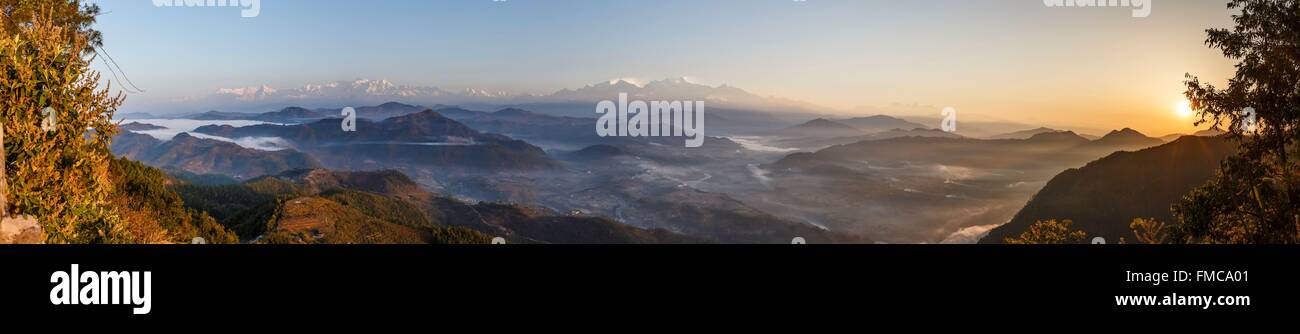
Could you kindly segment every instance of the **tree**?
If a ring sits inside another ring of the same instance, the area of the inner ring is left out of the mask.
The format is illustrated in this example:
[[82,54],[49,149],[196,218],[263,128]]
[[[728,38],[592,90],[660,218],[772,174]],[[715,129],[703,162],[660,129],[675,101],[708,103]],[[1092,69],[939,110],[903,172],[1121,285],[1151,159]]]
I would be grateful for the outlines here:
[[1165,223],[1152,219],[1145,219],[1139,218],[1132,221],[1129,228],[1134,231],[1135,239],[1139,244],[1165,244],[1168,240],[1168,227]]
[[[76,0],[45,1],[0,0],[0,8],[5,14],[0,25],[0,83],[0,118],[6,134],[5,148],[11,212],[36,216],[45,232],[47,243],[105,243],[130,241],[120,218],[104,203],[112,188],[108,175],[110,159],[109,142],[117,130],[110,118],[125,99],[120,95],[111,96],[108,87],[99,88],[100,76],[89,67],[94,53],[88,53],[100,40],[99,33],[88,28],[98,8],[81,6]],[[53,119],[41,112],[48,107],[55,111]],[[54,119],[49,132],[41,123]]]
[[1074,223],[1070,220],[1059,221],[1053,220],[1038,221],[1030,225],[1028,229],[1019,236],[1014,238],[1005,238],[1003,243],[1010,244],[1076,244],[1083,243],[1087,237],[1087,233],[1083,231],[1071,230],[1070,226]]
[[229,244],[238,243],[238,237],[207,214],[196,210],[186,208],[180,195],[168,186],[180,182],[169,177],[161,170],[124,158],[110,160],[110,178],[114,188],[109,197],[109,206],[124,219],[133,243],[190,243],[196,237],[201,237],[211,244]]
[[50,21],[51,25],[66,28],[63,32],[65,40],[71,41],[74,35],[86,38],[86,45],[81,48],[83,56],[94,53],[94,48],[102,46],[102,34],[91,28],[100,12],[100,6],[93,4],[82,4],[80,0],[0,0],[0,14],[3,14],[4,21],[0,22],[0,32],[5,36],[12,36],[18,34],[23,28],[31,25],[36,18],[43,17]]
[[[1237,61],[1235,74],[1226,88],[1217,88],[1188,73],[1185,94],[1200,118],[1195,125],[1209,123],[1228,130],[1228,136],[1241,143],[1239,152],[1225,160],[1215,178],[1187,196],[1173,208],[1177,223],[1171,231],[1174,242],[1211,243],[1300,243],[1300,178],[1297,174],[1296,145],[1300,137],[1300,0],[1231,0],[1226,7],[1230,10],[1241,10],[1233,16],[1235,27],[1228,29],[1208,29],[1206,44],[1222,51],[1223,55]],[[1243,112],[1253,108],[1254,114]]]

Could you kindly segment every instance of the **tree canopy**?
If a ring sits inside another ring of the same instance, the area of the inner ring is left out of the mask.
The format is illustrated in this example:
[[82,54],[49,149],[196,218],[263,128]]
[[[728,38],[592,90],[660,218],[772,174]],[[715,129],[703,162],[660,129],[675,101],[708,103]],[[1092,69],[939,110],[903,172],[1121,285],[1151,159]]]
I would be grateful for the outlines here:
[[44,20],[51,26],[64,27],[63,40],[72,41],[75,35],[85,39],[85,45],[81,48],[83,55],[88,55],[94,52],[94,48],[102,46],[103,42],[102,34],[92,27],[101,11],[100,7],[95,4],[83,4],[81,0],[64,0],[60,1],[38,0],[0,0],[0,11],[3,15],[5,21],[0,22],[0,31],[5,37],[19,34],[21,29],[31,26],[35,21]]
[[1237,61],[1235,74],[1224,89],[1201,81],[1198,77],[1188,74],[1185,94],[1200,117],[1196,125],[1208,123],[1228,130],[1228,136],[1240,142],[1241,150],[1223,163],[1215,179],[1187,196],[1173,208],[1178,225],[1171,231],[1175,242],[1216,243],[1300,243],[1300,179],[1297,175],[1296,145],[1300,135],[1300,0],[1232,0],[1227,5],[1227,9],[1239,11],[1233,18],[1234,28],[1207,29],[1207,46],[1220,50],[1224,56]]
[[94,45],[101,42],[100,34],[89,28],[98,9],[93,6],[83,6],[76,0],[54,1],[0,0],[0,10],[4,15],[0,22],[0,92],[0,121],[4,125],[6,163],[10,212],[35,216],[45,231],[47,242],[95,243],[102,242],[125,242],[128,237],[120,218],[105,204],[112,187],[108,172],[111,156],[109,142],[117,130],[110,118],[124,100],[121,95],[110,95],[108,87],[100,87],[100,76],[90,68]]

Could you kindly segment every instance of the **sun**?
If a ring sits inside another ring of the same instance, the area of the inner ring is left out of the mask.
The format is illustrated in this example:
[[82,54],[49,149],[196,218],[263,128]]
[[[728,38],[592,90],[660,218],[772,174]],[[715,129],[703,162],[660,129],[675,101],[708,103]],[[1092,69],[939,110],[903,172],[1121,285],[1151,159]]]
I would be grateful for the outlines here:
[[1184,100],[1177,103],[1174,108],[1175,113],[1180,117],[1184,118],[1188,118],[1194,116],[1195,112],[1191,106],[1191,101]]

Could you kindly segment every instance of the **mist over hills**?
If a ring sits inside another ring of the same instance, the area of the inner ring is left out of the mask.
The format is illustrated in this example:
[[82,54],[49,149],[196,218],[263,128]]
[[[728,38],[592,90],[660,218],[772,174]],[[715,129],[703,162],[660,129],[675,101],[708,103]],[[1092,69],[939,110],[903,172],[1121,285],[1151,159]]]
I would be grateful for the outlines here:
[[1101,155],[1120,150],[1138,149],[1164,143],[1158,139],[1147,137],[1129,129],[1117,131],[1094,142],[1072,132],[1055,132],[1041,133],[1024,140],[989,140],[965,138],[927,137],[914,136],[864,141],[851,144],[835,146],[812,153],[797,153],[775,162],[773,168],[802,168],[811,163],[831,164],[846,163],[858,164],[873,160],[886,164],[904,161],[922,161],[979,168],[1022,169],[1045,164],[1058,164],[1068,161],[1085,162]]
[[911,130],[895,129],[869,134],[838,137],[825,137],[809,136],[778,139],[771,141],[770,145],[798,150],[814,151],[837,145],[844,145],[867,141],[874,141],[887,139],[913,137],[942,138],[965,138],[959,135],[935,129],[916,128]]
[[499,236],[515,243],[703,243],[709,240],[688,237],[661,230],[644,230],[593,217],[572,217],[542,209],[506,204],[483,203],[469,204],[426,191],[403,174],[393,171],[363,172],[345,172],[314,169],[290,171],[279,175],[263,177],[240,184],[216,186],[187,185],[177,188],[187,206],[210,214],[246,241],[271,243],[488,243],[492,237]]
[[[714,86],[700,84],[685,78],[670,78],[644,83],[630,79],[615,79],[542,94],[509,92],[475,88],[447,89],[431,86],[400,85],[386,80],[363,79],[312,84],[297,88],[279,89],[263,85],[238,88],[223,88],[210,95],[187,100],[187,104],[214,108],[220,111],[182,116],[197,119],[249,119],[282,123],[300,118],[277,114],[286,106],[300,106],[325,116],[337,117],[342,106],[357,107],[359,117],[377,120],[431,108],[436,110],[448,106],[477,110],[521,109],[541,114],[579,118],[595,118],[594,103],[604,100],[618,100],[618,93],[627,93],[631,100],[706,101],[706,121],[714,135],[731,135],[794,126],[816,117],[822,117],[857,127],[868,133],[897,129],[927,128],[939,124],[938,107],[897,103],[881,108],[864,107],[847,110],[839,110],[796,100],[760,95],[726,84]],[[967,115],[957,133],[967,137],[985,138],[1030,128],[1029,124],[985,119]],[[176,114],[174,107],[143,110],[158,114]],[[137,111],[134,116],[145,116]]]
[[1070,169],[1057,175],[1008,223],[990,231],[980,243],[1001,243],[1004,238],[1019,235],[1032,223],[1042,220],[1073,220],[1072,228],[1088,232],[1090,237],[1099,236],[1113,243],[1123,238],[1135,240],[1129,225],[1134,218],[1152,218],[1167,222],[1172,221],[1170,208],[1185,195],[1213,177],[1222,160],[1236,151],[1235,145],[1222,137],[1185,136],[1171,143],[1134,152],[1118,152],[1076,169]]
[[[1164,143],[1130,129],[1117,130],[1094,140],[1070,131],[1043,128],[1010,132],[995,139],[977,139],[926,127],[921,123],[884,115],[851,118],[791,117],[750,110],[705,114],[709,132],[720,119],[747,119],[743,136],[709,136],[702,148],[686,149],[680,137],[600,137],[594,133],[595,119],[586,114],[592,105],[579,102],[583,117],[565,116],[517,107],[484,110],[450,105],[423,106],[387,101],[379,105],[357,107],[356,132],[342,131],[341,108],[286,108],[260,113],[203,112],[186,118],[245,123],[201,125],[191,132],[227,148],[203,151],[208,161],[237,161],[264,154],[269,161],[286,160],[264,152],[311,157],[316,163],[300,166],[272,165],[233,172],[202,164],[189,166],[176,159],[158,159],[159,147],[186,148],[189,142],[218,146],[187,134],[174,144],[127,131],[114,143],[114,152],[163,168],[192,182],[230,188],[269,187],[292,189],[299,199],[274,206],[242,204],[239,217],[292,217],[287,224],[251,235],[243,223],[232,224],[244,239],[273,235],[285,242],[374,242],[368,239],[345,238],[327,239],[316,235],[357,235],[361,232],[393,236],[380,242],[431,242],[430,235],[406,225],[390,226],[381,222],[437,222],[434,212],[457,218],[443,222],[488,234],[525,233],[520,242],[674,242],[785,243],[797,236],[814,243],[902,242],[970,242],[1012,218],[1053,175],[1118,151],[1136,150]],[[320,188],[327,176],[306,183],[294,169],[331,168],[319,175],[388,170],[410,180],[415,190],[395,191],[341,184]],[[378,201],[374,196],[436,198],[462,203],[436,209],[420,206],[425,220],[407,212],[402,219],[377,217],[353,206]],[[275,140],[285,148],[248,153],[230,149],[252,139]],[[238,214],[209,209],[205,211],[223,222]],[[632,83],[610,82],[585,92],[618,88]],[[370,224],[341,226],[338,217]],[[655,84],[657,90],[691,85]],[[221,177],[252,181],[235,185]]]
[[225,125],[200,127],[194,132],[230,138],[253,137],[275,137],[287,140],[299,149],[320,156],[325,165],[345,169],[371,169],[386,165],[403,165],[415,167],[434,167],[456,170],[484,169],[489,170],[533,170],[550,168],[554,164],[539,147],[501,135],[482,133],[431,110],[384,119],[379,122],[358,118],[355,131],[343,131],[341,119],[324,119],[311,123],[291,125],[278,125],[268,124],[238,127]]
[[812,152],[791,153],[771,163],[758,166],[758,170],[767,180],[768,191],[745,197],[763,209],[776,213],[804,217],[836,231],[852,231],[880,241],[910,243],[925,242],[936,243],[951,240],[958,234],[991,229],[1009,220],[1042,184],[1058,173],[1118,151],[1141,149],[1159,144],[1159,140],[1120,130],[1108,139],[1089,140],[1074,132],[1041,132],[1026,139],[979,139],[959,137],[908,136],[867,140],[832,146]]
[[1044,133],[1063,132],[1062,130],[1058,130],[1045,127],[1041,127],[1036,129],[1025,130],[991,136],[987,139],[1027,139],[1036,135]]
[[313,157],[294,150],[266,151],[246,148],[233,143],[210,139],[198,138],[184,132],[168,141],[160,141],[150,136],[128,132],[117,136],[112,143],[111,150],[116,155],[158,167],[169,167],[197,174],[224,174],[241,180],[296,169],[320,167],[320,163]]
[[[438,109],[402,114],[377,121],[359,117],[356,132],[342,132],[339,119],[329,118],[296,124],[212,125],[198,127],[195,133],[235,141],[248,138],[275,138],[300,151],[321,161],[320,165],[343,170],[395,169],[417,181],[422,189],[452,192],[457,200],[513,203],[500,206],[447,207],[447,212],[460,212],[459,218],[482,215],[496,229],[525,229],[537,233],[549,233],[544,239],[525,238],[534,241],[590,242],[585,240],[609,240],[615,242],[690,240],[697,242],[788,243],[796,234],[814,242],[846,242],[863,239],[826,232],[813,226],[765,214],[723,195],[684,188],[675,177],[649,176],[643,164],[706,164],[710,161],[732,161],[726,155],[738,155],[742,147],[724,138],[711,137],[699,150],[686,150],[679,138],[601,138],[594,135],[594,120],[545,115],[515,108],[489,112],[442,106]],[[366,220],[332,198],[306,198],[257,215],[209,210],[220,222],[238,217],[298,217],[301,224],[290,224],[285,230],[294,242],[317,240],[303,237],[303,232],[325,227],[305,223],[337,219],[313,216],[312,212],[327,212],[332,217]],[[581,153],[552,155],[537,147],[501,134],[480,132],[465,123],[486,129],[528,136],[565,147],[596,147]],[[161,144],[151,136],[125,132],[117,140],[119,154],[135,157],[147,157],[138,153]],[[425,240],[407,229],[376,224],[332,230],[350,235],[357,231],[381,232],[402,237],[381,242],[409,242]],[[217,180],[207,169],[183,169],[150,160],[145,161],[204,181]],[[587,162],[606,166],[601,173],[575,171]],[[538,228],[520,223],[532,221],[545,226],[560,224],[580,229],[567,232],[562,228]],[[376,108],[358,108],[360,116],[368,110],[406,108],[412,106],[392,103]],[[286,188],[257,178],[247,184],[278,188]],[[247,239],[250,233],[244,223],[230,224]],[[236,205],[246,210],[265,205],[266,201]],[[552,217],[559,211],[576,218],[571,221]],[[524,215],[507,208],[518,205],[529,207]],[[478,225],[478,230],[492,231],[480,225],[458,220],[449,224]],[[247,193],[243,198],[260,198],[242,189],[230,191]],[[289,172],[276,177],[291,180],[295,174]],[[224,181],[215,186],[241,188]],[[370,242],[375,240],[346,239],[342,242]],[[663,196],[679,196],[679,201],[665,200]],[[501,215],[494,224],[490,212]],[[194,199],[208,204],[222,201]],[[177,137],[182,142],[190,141],[186,135]],[[565,198],[550,194],[570,193]],[[441,113],[462,119],[464,124]],[[590,239],[604,234],[608,239]],[[544,195],[555,200],[540,200]]]

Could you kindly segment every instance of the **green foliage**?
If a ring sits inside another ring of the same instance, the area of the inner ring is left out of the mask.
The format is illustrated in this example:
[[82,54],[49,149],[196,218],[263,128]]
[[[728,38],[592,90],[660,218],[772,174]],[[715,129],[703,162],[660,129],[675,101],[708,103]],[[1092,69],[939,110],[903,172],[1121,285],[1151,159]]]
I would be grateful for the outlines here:
[[19,34],[24,25],[32,23],[34,17],[47,20],[55,26],[69,27],[63,31],[63,39],[70,40],[76,36],[84,37],[86,42],[82,49],[82,55],[88,55],[94,52],[94,47],[102,46],[102,34],[91,28],[100,12],[100,8],[95,4],[82,4],[80,0],[0,0],[0,12],[5,19],[0,22],[0,32],[5,36],[9,36]]
[[[472,229],[434,224],[430,215],[442,216],[442,212],[426,211],[415,203],[394,196],[358,190],[330,182],[323,192],[317,193],[319,187],[315,183],[297,184],[277,177],[264,177],[241,184],[229,185],[178,185],[174,187],[189,208],[209,213],[220,223],[234,231],[244,240],[273,244],[360,243],[490,244],[490,237]],[[404,189],[386,182],[386,173],[359,173],[358,175],[370,181],[362,188],[387,189]],[[340,175],[348,173],[332,172],[328,175]]]
[[475,230],[463,227],[443,226],[434,226],[428,230],[431,235],[429,243],[434,244],[454,245],[461,244],[487,244],[491,242],[491,238],[484,234]]
[[432,225],[429,217],[418,208],[410,203],[393,198],[371,193],[342,189],[325,191],[321,196],[346,206],[354,208],[370,216],[393,223],[414,227],[427,227]]
[[1130,227],[1133,231],[1137,242],[1143,244],[1165,244],[1169,239],[1169,230],[1167,225],[1154,219],[1143,219],[1139,218],[1132,221]]
[[234,231],[242,240],[249,240],[258,236],[266,231],[268,222],[273,216],[278,207],[277,196],[259,191],[245,184],[225,185],[200,185],[187,184],[174,186],[173,189],[179,194],[187,208],[203,212],[209,215],[222,225]]
[[238,243],[238,237],[205,213],[184,207],[182,197],[167,187],[172,181],[159,170],[127,159],[114,159],[111,165],[111,174],[115,189],[110,201],[114,206],[119,214],[127,218],[128,227],[133,237],[133,242],[142,243],[157,243],[161,242],[188,243],[196,237],[202,237],[209,243]]
[[1082,231],[1072,230],[1069,227],[1074,223],[1070,220],[1066,220],[1058,222],[1057,220],[1048,220],[1044,221],[1039,221],[1029,226],[1028,230],[1024,232],[1018,237],[1004,239],[1005,244],[1074,244],[1083,243],[1087,238],[1087,233]]
[[225,221],[232,218],[240,213],[275,201],[275,196],[262,193],[242,184],[226,185],[205,185],[185,184],[172,187],[181,197],[187,207],[208,213],[214,218],[220,221]]
[[[43,227],[48,243],[113,243],[131,241],[121,218],[104,205],[112,187],[108,175],[110,156],[109,141],[117,131],[110,118],[123,101],[121,96],[110,96],[108,88],[99,89],[99,74],[90,69],[91,57],[84,52],[98,42],[98,33],[90,33],[85,22],[93,22],[93,11],[68,10],[64,1],[0,1],[0,10],[6,11],[0,28],[0,77],[0,115],[5,131],[5,149],[11,211],[35,216]],[[57,130],[50,132],[42,130],[42,110],[47,107],[57,110]]]
[[307,196],[292,199],[281,203],[276,214],[274,225],[259,242],[263,243],[320,244],[346,244],[363,243],[367,244],[384,243],[484,244],[490,242],[490,238],[476,231],[463,227],[431,226],[418,228],[387,221],[368,215],[357,207],[349,206],[321,197]]
[[[1201,117],[1197,124],[1211,123],[1229,131],[1229,136],[1242,143],[1239,153],[1225,161],[1215,179],[1187,196],[1173,208],[1178,223],[1171,232],[1171,242],[1204,243],[1247,243],[1292,244],[1300,242],[1300,168],[1295,157],[1296,141],[1300,136],[1300,6],[1300,0],[1232,0],[1227,7],[1242,11],[1233,17],[1236,25],[1233,29],[1209,29],[1206,44],[1222,51],[1223,55],[1238,62],[1235,75],[1223,90],[1189,75],[1185,94]],[[1242,127],[1251,121],[1242,111],[1246,108],[1254,108],[1257,125],[1252,128]]]

